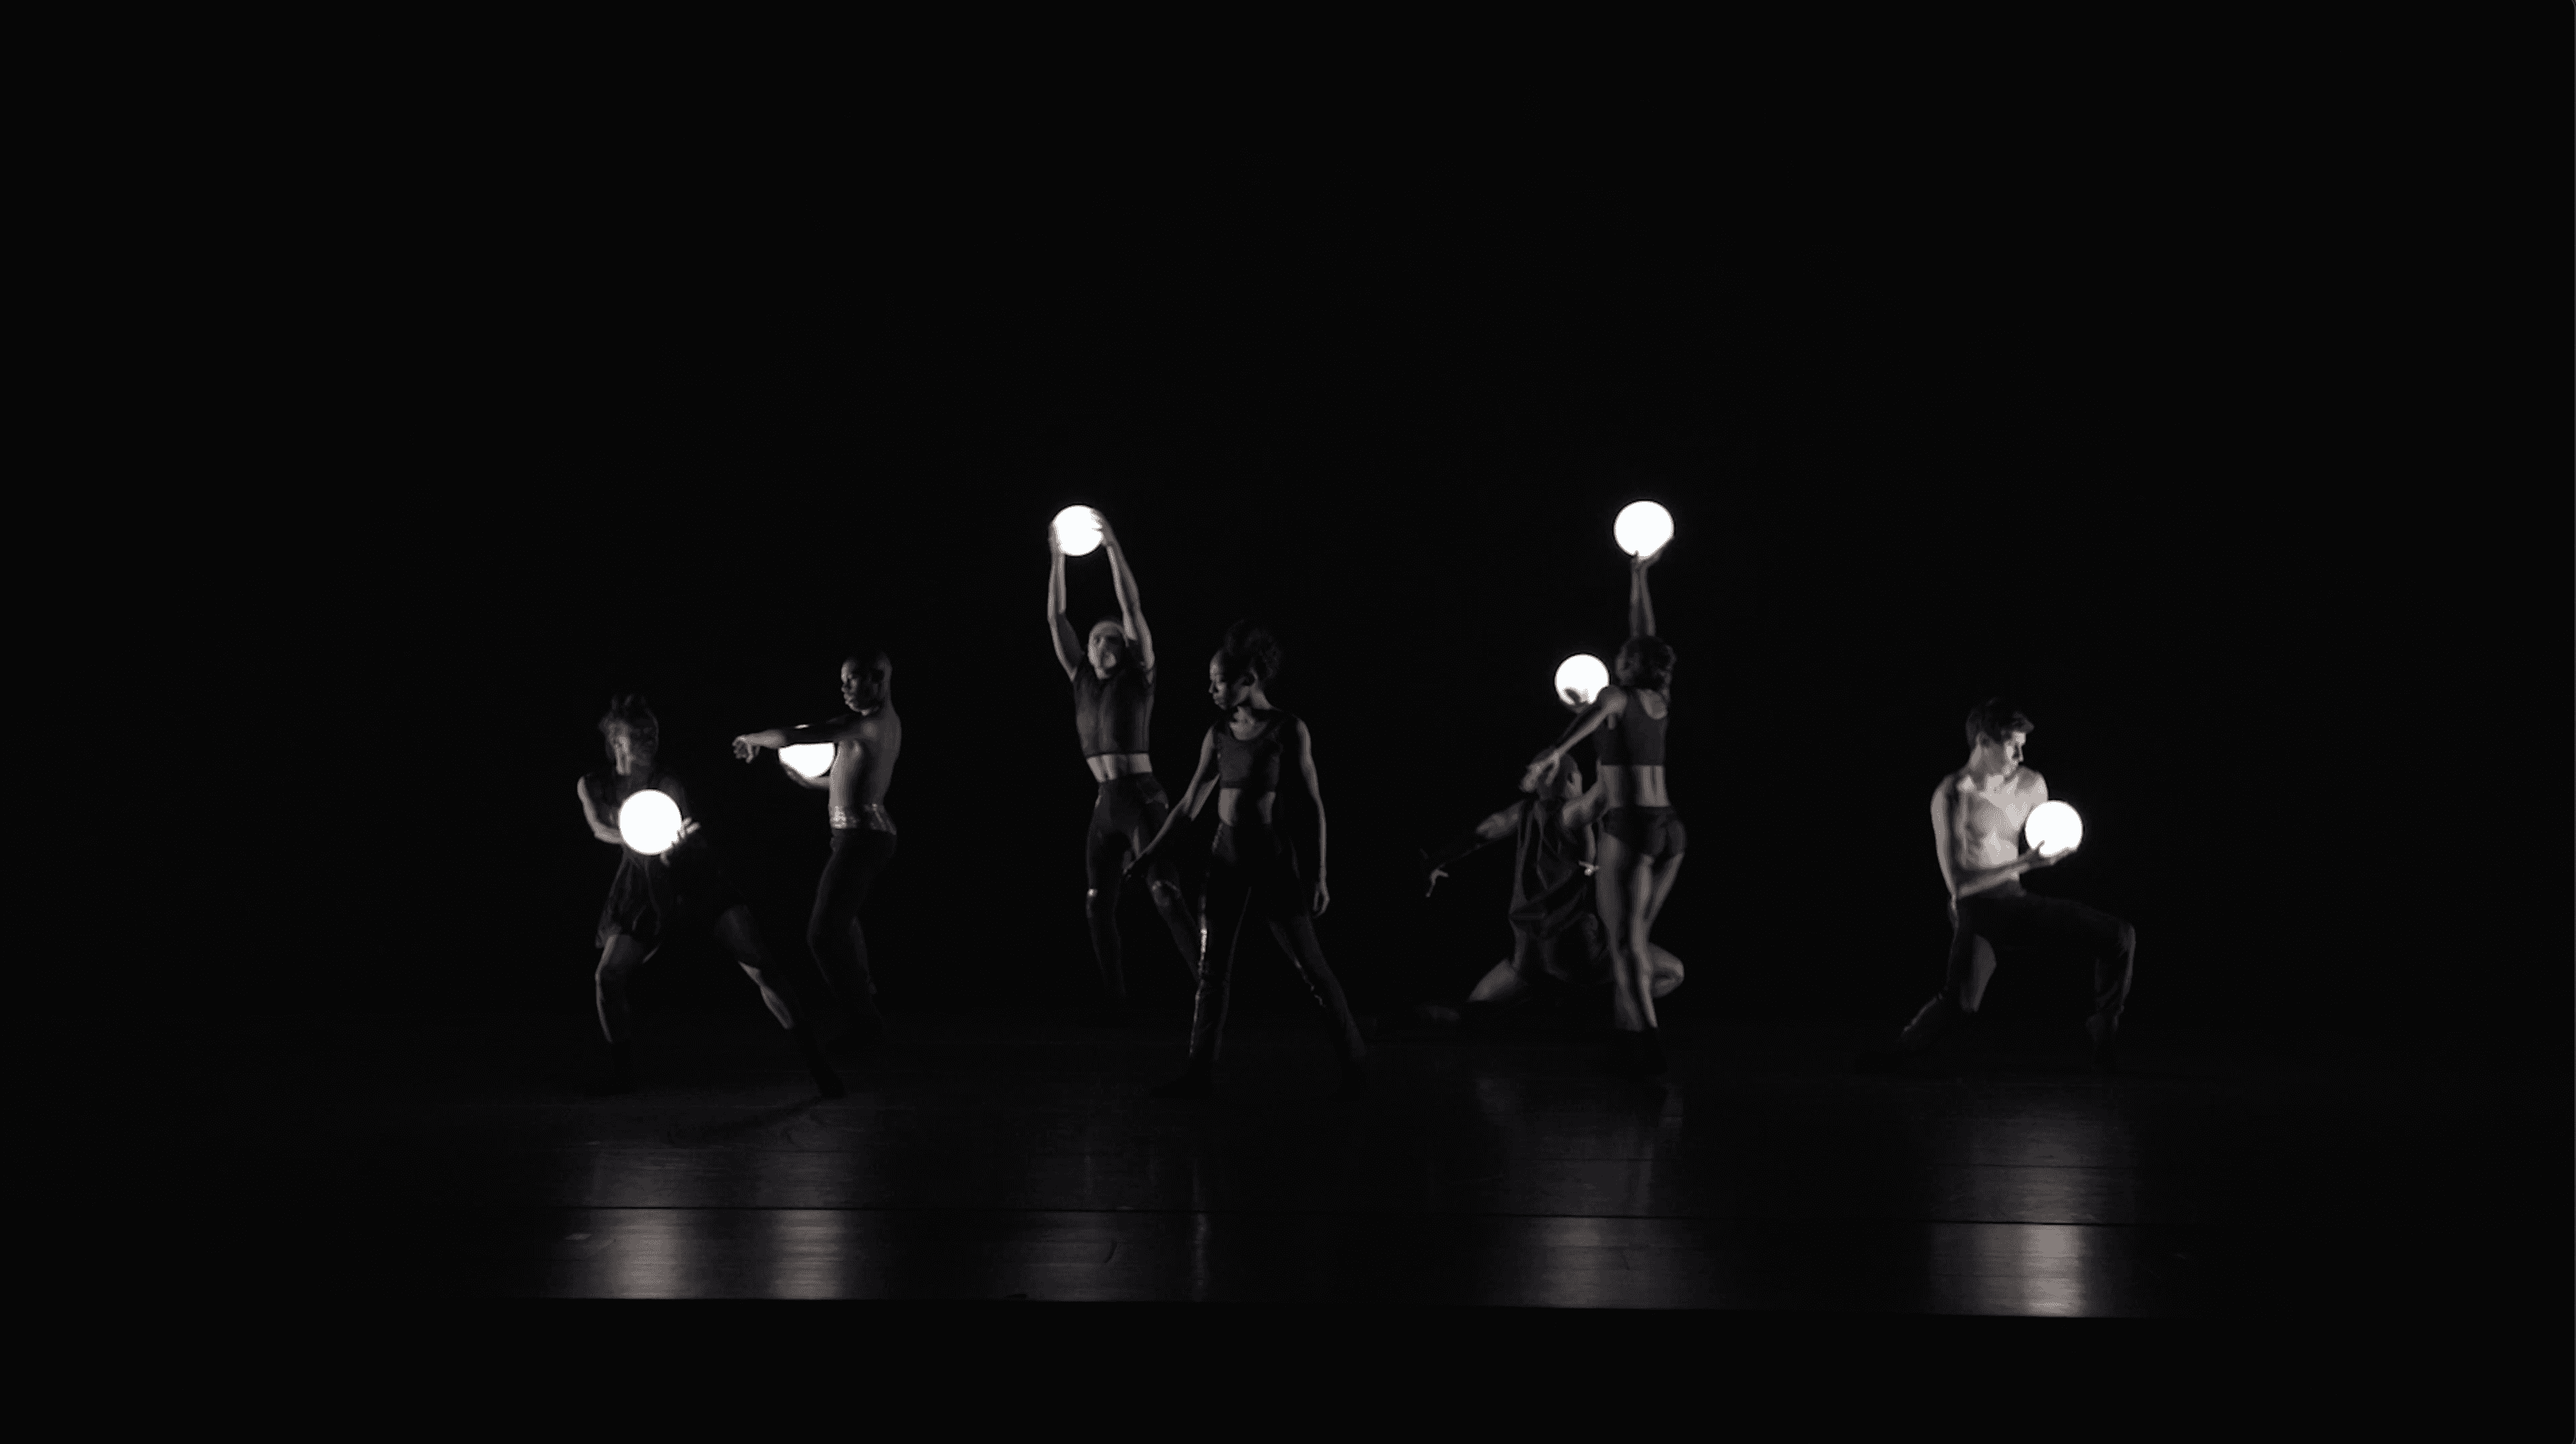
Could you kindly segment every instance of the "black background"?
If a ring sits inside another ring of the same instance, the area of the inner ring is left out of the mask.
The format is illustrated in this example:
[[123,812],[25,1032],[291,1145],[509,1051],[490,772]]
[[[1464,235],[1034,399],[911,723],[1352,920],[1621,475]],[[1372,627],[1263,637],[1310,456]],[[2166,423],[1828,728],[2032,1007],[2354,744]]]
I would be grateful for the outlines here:
[[[793,958],[825,843],[821,798],[726,754],[735,733],[828,716],[844,638],[887,637],[908,744],[888,800],[904,838],[867,923],[893,1007],[1070,1003],[1090,985],[1079,854],[1091,796],[1042,616],[1048,516],[1086,502],[1119,526],[1164,660],[1154,758],[1176,794],[1206,723],[1205,657],[1236,616],[1268,621],[1289,651],[1274,699],[1311,723],[1333,837],[1326,949],[1363,1012],[1462,991],[1504,948],[1502,858],[1487,853],[1425,903],[1414,852],[1511,800],[1518,767],[1564,723],[1546,688],[1557,658],[1621,641],[1625,571],[1609,523],[1627,500],[1660,499],[1679,523],[1654,593],[1679,662],[1670,782],[1693,846],[1657,937],[1691,967],[1686,1005],[1711,1015],[1903,1018],[1936,984],[1947,932],[1925,806],[1978,697],[2011,691],[2038,722],[2029,760],[2087,819],[2083,853],[2032,885],[2121,913],[2141,930],[2134,1024],[2296,1020],[2414,1027],[2446,1016],[2567,1017],[2569,834],[2554,823],[2569,725],[2565,433],[2530,434],[2567,401],[2563,250],[2541,289],[2486,255],[2568,232],[2563,165],[2539,188],[2502,185],[2472,160],[2518,118],[2457,112],[2326,66],[2189,51],[2062,74],[1839,81],[1758,104],[1737,93],[1630,128],[1577,126],[1543,102],[1361,126],[1319,102],[1250,126],[985,124],[963,107],[804,133],[795,149],[661,112],[531,113],[520,128],[438,111],[355,135],[287,116],[258,144],[166,137],[153,174],[197,244],[133,269],[164,344],[114,363],[222,399],[142,426],[136,453],[191,455],[217,483],[127,523],[198,585],[127,639],[186,638],[183,709],[208,721],[200,781],[248,819],[201,844],[147,828],[154,867],[217,881],[123,973],[145,1006],[447,1010],[584,1007],[597,906],[616,861],[580,824],[572,782],[603,761],[594,722],[612,691],[640,690],[774,949]],[[694,1008],[754,1005],[704,946],[674,948],[653,986]],[[1993,1007],[2080,1015],[2079,966],[2006,971]],[[1169,1002],[1184,984],[1142,896],[1126,913],[1132,978]],[[1304,1006],[1266,943],[1244,973],[1248,1008]],[[1115,607],[1098,557],[1070,564],[1076,626]],[[169,680],[107,659],[115,697]]]

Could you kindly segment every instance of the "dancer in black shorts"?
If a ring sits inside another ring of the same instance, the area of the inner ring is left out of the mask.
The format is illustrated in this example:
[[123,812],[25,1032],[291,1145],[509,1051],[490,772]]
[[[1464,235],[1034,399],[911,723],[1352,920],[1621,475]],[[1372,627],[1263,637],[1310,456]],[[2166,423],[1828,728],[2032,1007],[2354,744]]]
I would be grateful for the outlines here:
[[[1128,871],[1143,870],[1182,817],[1195,817],[1213,792],[1218,800],[1219,823],[1211,849],[1205,891],[1206,923],[1187,1067],[1179,1077],[1153,1091],[1160,1097],[1205,1097],[1212,1091],[1213,1073],[1229,995],[1230,974],[1246,916],[1259,912],[1328,1015],[1343,1068],[1342,1092],[1358,1092],[1365,1047],[1338,982],[1323,957],[1310,920],[1327,908],[1324,817],[1309,731],[1303,721],[1268,704],[1263,685],[1278,674],[1283,654],[1266,632],[1239,621],[1210,663],[1210,696],[1224,716],[1209,732],[1183,802]],[[1300,788],[1311,811],[1311,877],[1299,873],[1298,850],[1274,828],[1273,812],[1283,775]]]
[[1613,683],[1585,707],[1557,742],[1540,752],[1522,779],[1523,791],[1536,791],[1547,771],[1584,737],[1598,732],[1599,783],[1608,803],[1600,821],[1600,855],[1594,880],[1597,905],[1612,957],[1614,1070],[1645,1077],[1664,1071],[1665,1061],[1655,1013],[1649,948],[1651,927],[1668,898],[1686,849],[1686,832],[1666,793],[1664,748],[1675,654],[1655,633],[1647,573],[1663,552],[1632,558],[1629,606],[1631,636],[1616,655]]
[[[1155,690],[1155,654],[1131,569],[1108,519],[1096,513],[1121,616],[1095,622],[1085,644],[1079,642],[1067,616],[1065,557],[1051,527],[1047,533],[1052,560],[1047,612],[1053,645],[1074,691],[1076,726],[1087,766],[1099,785],[1085,851],[1087,883],[1086,916],[1105,994],[1104,1022],[1124,1017],[1127,995],[1117,914],[1126,864],[1159,834],[1170,810],[1165,791],[1151,769],[1149,726]],[[1199,926],[1173,858],[1159,859],[1148,872],[1151,894],[1186,968],[1194,969],[1200,947]]]
[[[1593,825],[1606,805],[1603,786],[1583,787],[1580,766],[1565,756],[1540,781],[1534,795],[1491,815],[1426,858],[1426,898],[1453,865],[1493,842],[1514,839],[1514,874],[1509,915],[1514,951],[1484,974],[1467,998],[1468,1017],[1488,1016],[1551,985],[1608,993],[1612,973],[1607,936],[1599,920],[1595,889],[1597,842]],[[1684,982],[1684,968],[1677,956],[1649,943],[1650,992],[1656,1000],[1667,996]],[[1457,1010],[1435,1002],[1416,1011],[1427,1021],[1443,1025],[1459,1021]]]
[[1965,728],[1972,754],[1963,767],[1941,780],[1930,802],[1936,855],[1950,898],[1954,929],[1944,985],[1901,1034],[1898,1054],[1865,1057],[1864,1067],[1916,1062],[1946,1034],[1974,1018],[1995,964],[1991,944],[2058,949],[2081,954],[2091,962],[2095,1005],[2085,1024],[2095,1066],[2105,1073],[2116,1073],[2118,1029],[2133,975],[2136,930],[2122,919],[2072,901],[2028,894],[2019,882],[2024,873],[2060,863],[2073,849],[2051,855],[2025,849],[2022,831],[2030,813],[2049,798],[2045,777],[2022,763],[2026,741],[2034,726],[2008,698],[1989,698],[1969,714]]
[[[800,1021],[792,982],[767,956],[750,911],[724,873],[710,843],[690,820],[688,793],[678,777],[658,766],[659,723],[642,698],[630,694],[614,698],[598,725],[605,737],[611,766],[580,778],[577,788],[586,822],[598,840],[621,848],[621,863],[602,908],[594,939],[602,951],[595,972],[595,1007],[611,1052],[610,1072],[593,1092],[631,1092],[635,1089],[629,985],[633,975],[672,936],[705,927],[734,958],[759,990],[768,1009],[793,1040],[817,1087],[827,1097],[843,1096],[843,1083],[823,1058],[810,1025]],[[676,802],[684,822],[681,840],[663,854],[648,856],[626,847],[618,826],[619,810],[636,792],[657,789]]]
[[866,646],[853,651],[841,664],[840,688],[848,712],[824,722],[746,734],[733,740],[735,755],[749,762],[763,750],[828,741],[836,750],[826,785],[830,795],[831,853],[819,880],[806,938],[818,968],[838,996],[850,1021],[841,1041],[862,1050],[880,1041],[884,1032],[859,915],[874,880],[896,851],[896,827],[883,803],[902,744],[902,723],[891,701],[892,662],[882,648]]

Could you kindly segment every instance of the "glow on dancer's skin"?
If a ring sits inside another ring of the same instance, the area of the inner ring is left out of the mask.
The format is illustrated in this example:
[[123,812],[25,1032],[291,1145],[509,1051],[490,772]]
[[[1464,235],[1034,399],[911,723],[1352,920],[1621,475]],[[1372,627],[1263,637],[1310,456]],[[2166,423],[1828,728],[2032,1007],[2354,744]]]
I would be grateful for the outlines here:
[[2083,830],[2081,819],[2073,808],[2063,801],[2052,800],[2042,803],[2032,811],[2025,824],[2024,835],[2032,849],[2049,858],[2061,856],[2081,845]]
[[1554,686],[1557,696],[1569,706],[1579,709],[1593,703],[1610,679],[1605,664],[1591,654],[1576,654],[1562,662],[1555,675]]
[[1067,557],[1085,556],[1099,547],[1102,540],[1102,531],[1098,515],[1086,506],[1071,506],[1060,511],[1050,524],[1058,546]]
[[835,761],[836,746],[831,743],[792,744],[779,750],[782,763],[807,779],[821,779],[829,773]]
[[676,802],[666,794],[656,789],[643,789],[630,796],[621,806],[618,818],[619,833],[628,847],[645,856],[658,856],[673,847],[681,836],[682,818]]
[[1625,507],[1614,520],[1614,539],[1622,550],[1633,556],[1648,556],[1658,551],[1670,541],[1675,530],[1670,513],[1660,504],[1650,501],[1637,501]]

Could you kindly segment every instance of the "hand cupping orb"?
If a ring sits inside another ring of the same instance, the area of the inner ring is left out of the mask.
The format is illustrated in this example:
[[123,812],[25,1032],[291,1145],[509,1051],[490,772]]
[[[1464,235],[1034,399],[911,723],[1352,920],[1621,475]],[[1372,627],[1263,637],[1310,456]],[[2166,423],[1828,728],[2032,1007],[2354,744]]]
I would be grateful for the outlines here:
[[1049,525],[1058,546],[1067,557],[1085,556],[1099,547],[1102,541],[1102,532],[1097,514],[1091,508],[1076,505],[1065,508],[1056,515]]
[[2026,821],[2024,835],[2031,847],[2044,856],[2059,856],[2079,845],[2083,834],[2082,822],[2075,810],[2065,802],[2052,800],[2038,805]]
[[1673,523],[1670,513],[1660,504],[1650,501],[1637,501],[1625,507],[1614,520],[1614,538],[1623,551],[1638,557],[1650,555],[1667,543],[1673,535]]
[[654,856],[667,852],[678,840],[682,825],[680,810],[673,799],[661,791],[646,788],[629,797],[620,808],[618,819],[619,832],[626,845],[639,854]]
[[780,763],[806,779],[821,779],[829,773],[835,761],[835,746],[830,742],[789,745],[779,750]]
[[1569,706],[1578,709],[1592,703],[1610,680],[1604,663],[1590,654],[1577,654],[1564,659],[1555,673],[1554,686],[1557,697]]

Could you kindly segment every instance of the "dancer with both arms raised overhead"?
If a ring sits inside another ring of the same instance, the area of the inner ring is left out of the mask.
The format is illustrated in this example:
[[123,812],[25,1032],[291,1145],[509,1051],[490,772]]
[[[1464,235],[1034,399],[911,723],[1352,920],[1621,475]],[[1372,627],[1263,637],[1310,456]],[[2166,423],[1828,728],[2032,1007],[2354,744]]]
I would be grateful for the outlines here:
[[[1205,1097],[1212,1091],[1214,1068],[1228,1000],[1231,970],[1247,915],[1259,912],[1328,1015],[1343,1071],[1342,1093],[1359,1092],[1365,1046],[1338,982],[1324,959],[1310,920],[1327,908],[1324,815],[1309,729],[1301,719],[1270,705],[1263,688],[1281,669],[1282,651],[1264,630],[1238,621],[1209,665],[1211,699],[1224,716],[1209,731],[1183,802],[1127,870],[1130,876],[1146,868],[1182,817],[1195,817],[1213,793],[1220,820],[1211,846],[1205,888],[1206,924],[1187,1066],[1179,1077],[1153,1090],[1160,1097]],[[1274,808],[1283,779],[1302,790],[1311,818],[1311,878],[1299,876],[1299,854],[1274,827]]]
[[1613,685],[1605,686],[1555,743],[1538,753],[1521,781],[1522,790],[1536,792],[1551,769],[1584,737],[1598,733],[1599,784],[1605,798],[1594,896],[1612,960],[1613,1070],[1634,1077],[1664,1072],[1665,1058],[1657,1025],[1650,931],[1671,890],[1686,848],[1686,832],[1666,793],[1665,748],[1675,651],[1656,636],[1647,573],[1664,551],[1660,549],[1632,559],[1629,610],[1631,634],[1616,656]]
[[[792,983],[766,954],[753,919],[693,820],[684,784],[658,764],[659,722],[641,696],[616,696],[598,725],[605,737],[611,766],[582,777],[576,787],[586,821],[597,840],[622,848],[621,860],[596,928],[596,942],[602,949],[595,973],[595,1007],[611,1052],[610,1074],[591,1090],[598,1093],[632,1092],[635,1084],[629,987],[632,977],[674,934],[707,927],[759,989],[769,1011],[789,1034],[824,1097],[842,1097],[844,1084],[823,1058],[809,1019],[801,1021]],[[661,855],[645,855],[627,846],[618,824],[620,809],[635,794],[649,789],[663,792],[678,806],[683,822],[681,839]]]
[[[1127,994],[1117,913],[1127,862],[1160,835],[1171,808],[1151,765],[1149,727],[1155,692],[1155,652],[1132,572],[1113,527],[1095,511],[1120,611],[1119,617],[1093,623],[1086,642],[1079,642],[1067,616],[1065,554],[1051,527],[1048,534],[1052,563],[1047,605],[1051,639],[1074,692],[1076,726],[1087,766],[1099,785],[1086,846],[1086,916],[1104,990],[1103,1021],[1119,1021],[1126,1016]],[[1160,857],[1147,871],[1151,893],[1186,968],[1195,970],[1201,932],[1174,858]]]
[[805,938],[818,967],[839,998],[850,1021],[842,1043],[864,1050],[882,1040],[885,1022],[877,1006],[860,912],[874,880],[896,851],[896,828],[883,803],[903,742],[902,722],[891,700],[892,662],[883,649],[869,644],[853,650],[840,665],[840,688],[847,712],[824,722],[745,734],[732,742],[737,757],[749,762],[763,750],[815,743],[833,743],[836,752],[829,774],[831,853],[819,880]]

